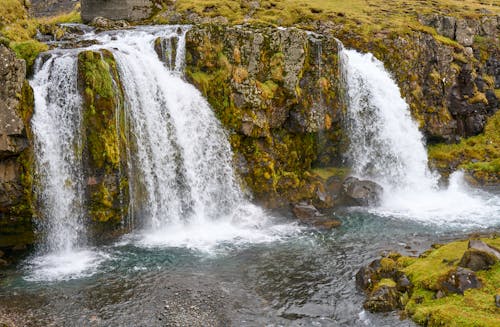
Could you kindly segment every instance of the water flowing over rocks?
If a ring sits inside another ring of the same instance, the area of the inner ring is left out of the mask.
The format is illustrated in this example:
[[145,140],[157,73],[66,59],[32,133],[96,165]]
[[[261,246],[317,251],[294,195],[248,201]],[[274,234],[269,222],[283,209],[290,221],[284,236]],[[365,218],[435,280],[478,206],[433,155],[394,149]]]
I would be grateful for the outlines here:
[[187,34],[186,45],[186,77],[205,95],[224,126],[228,129],[238,171],[257,199],[273,206],[317,197],[318,189],[323,193],[322,186],[305,174],[314,161],[325,165],[340,160],[340,145],[343,140],[340,130],[341,106],[338,73],[337,41],[333,38],[308,32],[295,28],[262,28],[247,26],[219,26],[208,24],[193,27]]

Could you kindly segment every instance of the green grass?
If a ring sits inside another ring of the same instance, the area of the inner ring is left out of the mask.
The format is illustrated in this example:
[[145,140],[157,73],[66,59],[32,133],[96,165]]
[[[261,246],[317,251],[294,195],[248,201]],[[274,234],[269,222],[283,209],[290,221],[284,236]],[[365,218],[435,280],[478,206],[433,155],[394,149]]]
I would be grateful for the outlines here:
[[[468,289],[463,295],[449,295],[438,299],[434,298],[437,287],[437,281],[444,276],[452,269],[456,267],[467,247],[467,241],[456,241],[442,246],[429,252],[425,255],[417,259],[403,269],[415,286],[413,293],[406,307],[406,311],[417,323],[429,326],[500,326],[500,311],[495,305],[494,296],[500,293],[500,263],[498,263],[489,270],[476,272],[483,285],[480,289]],[[500,237],[481,239],[487,243],[496,247],[500,247]]]
[[429,146],[429,158],[436,167],[441,170],[445,170],[450,168],[460,168],[478,174],[486,174],[484,177],[494,178],[500,174],[500,111],[497,111],[487,122],[484,133],[476,136],[463,139],[457,144],[438,144]]

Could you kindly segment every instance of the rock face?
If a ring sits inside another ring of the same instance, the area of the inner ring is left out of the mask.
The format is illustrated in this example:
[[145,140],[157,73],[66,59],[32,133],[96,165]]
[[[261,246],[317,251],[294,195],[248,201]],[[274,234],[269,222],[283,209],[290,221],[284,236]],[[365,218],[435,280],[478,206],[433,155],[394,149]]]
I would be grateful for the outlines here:
[[474,272],[466,268],[458,267],[450,272],[446,277],[440,284],[440,290],[446,294],[454,293],[463,295],[465,290],[473,288],[480,288],[482,285]]
[[[314,34],[294,28],[258,28],[247,26],[221,26],[210,24],[195,27],[187,33],[186,48],[186,76],[207,98],[222,123],[230,133],[230,139],[235,156],[235,167],[258,199],[268,204],[301,201],[325,192],[315,182],[305,175],[314,161],[321,161],[324,165],[340,158],[340,110],[337,43],[333,38]],[[324,157],[318,159],[318,153],[323,153]]]
[[500,260],[500,252],[480,240],[470,240],[468,246],[468,250],[464,254],[460,261],[459,266],[470,269],[476,271],[488,269]]
[[343,205],[352,206],[368,206],[380,204],[380,200],[383,193],[383,189],[381,186],[374,182],[366,180],[360,180],[354,177],[349,177],[344,180],[342,187],[342,199],[341,201]]
[[26,125],[30,118],[33,108],[33,97],[31,89],[25,78],[26,69],[24,60],[19,60],[11,50],[0,44],[0,94],[0,247],[32,242],[31,210],[27,195],[30,191],[27,184],[28,176],[23,165],[29,161],[29,143],[27,135]]
[[102,16],[103,17],[114,20],[119,20],[138,21],[146,19],[151,16],[153,5],[153,1],[149,0],[81,0],[81,14],[83,22],[90,22],[96,17]]
[[[347,46],[374,53],[394,75],[403,95],[409,104],[413,116],[418,122],[429,142],[456,142],[459,138],[477,135],[483,131],[487,118],[493,115],[499,108],[499,102],[494,90],[500,88],[500,49],[498,41],[499,20],[497,16],[486,16],[475,19],[458,19],[433,15],[428,17],[422,17],[420,22],[436,28],[438,34],[417,30],[413,30],[406,35],[393,33],[387,34],[381,33],[368,40],[344,30],[339,37]],[[325,23],[324,31],[332,29]]]

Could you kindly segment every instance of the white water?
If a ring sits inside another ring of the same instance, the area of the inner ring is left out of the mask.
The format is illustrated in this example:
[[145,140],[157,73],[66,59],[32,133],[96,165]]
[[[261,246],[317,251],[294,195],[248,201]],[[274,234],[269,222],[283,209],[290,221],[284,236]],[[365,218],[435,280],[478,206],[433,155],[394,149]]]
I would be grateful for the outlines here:
[[347,122],[351,143],[348,155],[353,167],[353,173],[357,176],[375,181],[383,186],[384,194],[381,206],[372,210],[379,214],[417,220],[427,223],[443,223],[459,226],[491,226],[500,223],[500,197],[469,188],[463,181],[463,174],[458,172],[451,176],[449,188],[443,189],[438,188],[438,176],[429,170],[426,150],[422,135],[411,117],[408,106],[400,94],[399,89],[381,62],[371,55],[343,49],[341,53],[345,80],[347,87]]
[[35,99],[35,110],[31,123],[35,138],[34,151],[36,159],[37,185],[37,200],[40,205],[40,219],[44,240],[38,250],[38,256],[31,261],[30,268],[33,272],[29,279],[38,279],[45,280],[70,278],[80,276],[89,262],[95,263],[101,260],[99,256],[84,248],[86,241],[86,229],[83,223],[83,203],[82,166],[81,157],[77,155],[75,150],[81,148],[81,98],[77,89],[77,62],[75,53],[68,52],[63,54],[54,54],[38,68],[36,74],[31,82]]
[[[131,237],[140,246],[180,246],[207,250],[222,242],[265,242],[275,239],[281,232],[296,229],[290,226],[270,226],[270,221],[263,211],[246,200],[241,191],[232,168],[232,152],[226,134],[209,105],[197,89],[183,80],[181,73],[184,66],[186,27],[144,27],[131,31],[124,31],[97,36],[99,40],[113,53],[117,62],[121,81],[126,95],[126,108],[131,125],[132,143],[135,150],[132,170],[134,183],[131,188],[131,200],[136,220],[144,222],[141,231]],[[156,38],[162,38],[164,46],[163,63],[155,51],[154,46]],[[173,41],[172,37],[177,40],[176,56],[171,58]]]

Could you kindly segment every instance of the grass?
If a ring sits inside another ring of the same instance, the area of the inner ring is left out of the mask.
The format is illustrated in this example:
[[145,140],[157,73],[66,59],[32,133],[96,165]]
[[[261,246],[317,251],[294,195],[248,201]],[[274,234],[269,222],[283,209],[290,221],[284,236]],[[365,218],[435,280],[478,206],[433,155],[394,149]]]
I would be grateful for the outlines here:
[[466,4],[460,0],[420,1],[352,0],[348,1],[342,0],[265,0],[259,1],[259,7],[252,7],[248,2],[229,0],[220,1],[210,0],[177,0],[176,9],[181,12],[194,12],[200,15],[209,17],[224,16],[232,23],[241,23],[247,21],[259,21],[279,25],[290,25],[315,20],[351,21],[360,24],[366,24],[383,28],[407,26],[411,21],[415,22],[417,14],[438,13],[460,16],[477,16],[480,9],[486,9],[494,13],[500,13],[500,4],[496,1],[468,0]]
[[[483,285],[480,289],[468,289],[463,295],[449,295],[438,299],[434,298],[437,287],[437,281],[457,266],[467,247],[467,241],[457,241],[442,246],[417,259],[403,270],[409,277],[416,287],[405,309],[417,323],[429,326],[500,326],[500,313],[495,305],[494,296],[500,293],[500,263],[495,264],[492,269],[476,272]],[[485,242],[496,247],[500,247],[500,237],[481,239]]]
[[461,168],[473,172],[478,172],[491,173],[498,176],[500,172],[500,111],[497,111],[487,122],[484,133],[476,136],[463,139],[457,144],[438,144],[429,146],[429,157],[431,161],[438,169],[443,170],[451,168]]

